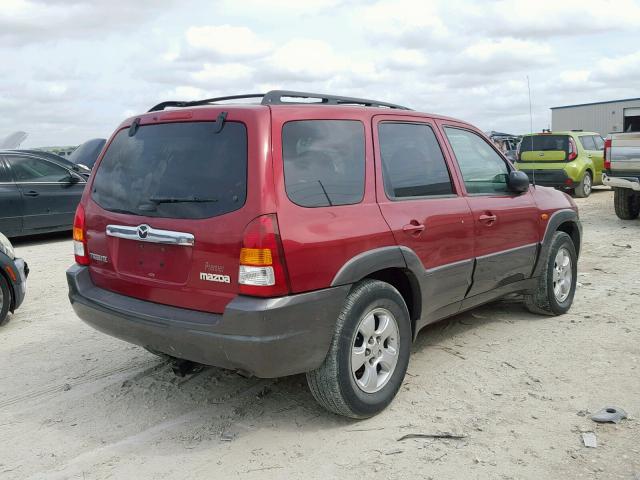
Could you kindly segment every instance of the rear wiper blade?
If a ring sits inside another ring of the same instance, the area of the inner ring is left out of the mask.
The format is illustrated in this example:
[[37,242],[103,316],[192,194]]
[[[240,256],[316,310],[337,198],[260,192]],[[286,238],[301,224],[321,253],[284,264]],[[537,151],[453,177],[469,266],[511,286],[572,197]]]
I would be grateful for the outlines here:
[[209,203],[216,202],[219,200],[216,198],[212,198],[192,196],[182,197],[170,197],[154,196],[147,199],[151,202],[155,204],[168,203]]

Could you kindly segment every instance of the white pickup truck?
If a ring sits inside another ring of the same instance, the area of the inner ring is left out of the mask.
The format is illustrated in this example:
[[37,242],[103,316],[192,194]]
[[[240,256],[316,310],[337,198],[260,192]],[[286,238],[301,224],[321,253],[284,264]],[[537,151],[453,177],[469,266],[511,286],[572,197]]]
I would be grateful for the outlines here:
[[640,132],[612,134],[605,140],[603,184],[614,188],[614,201],[615,211],[618,217],[625,220],[636,219],[640,214]]

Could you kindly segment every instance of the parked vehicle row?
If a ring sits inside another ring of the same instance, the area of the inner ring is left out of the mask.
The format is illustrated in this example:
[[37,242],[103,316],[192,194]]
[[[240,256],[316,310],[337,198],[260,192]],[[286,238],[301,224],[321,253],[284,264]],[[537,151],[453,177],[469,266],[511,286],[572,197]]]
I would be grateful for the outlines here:
[[359,419],[376,414],[391,402],[404,379],[413,338],[428,324],[515,292],[522,292],[528,309],[553,316],[568,311],[574,298],[582,230],[575,203],[564,193],[544,187],[531,187],[525,173],[518,171],[477,128],[465,122],[372,100],[274,90],[259,97],[259,105],[228,104],[229,97],[192,102],[163,102],[144,114],[125,120],[116,130],[90,178],[75,216],[73,233],[76,264],[67,271],[69,297],[77,315],[98,330],[171,357],[238,370],[264,378],[305,373],[313,396],[329,411]]

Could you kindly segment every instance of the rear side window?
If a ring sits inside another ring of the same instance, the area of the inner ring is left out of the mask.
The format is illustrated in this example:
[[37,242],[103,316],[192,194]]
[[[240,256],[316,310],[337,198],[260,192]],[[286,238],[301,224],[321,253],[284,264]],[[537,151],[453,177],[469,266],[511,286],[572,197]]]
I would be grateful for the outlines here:
[[397,198],[417,197],[453,194],[453,189],[449,173],[441,150],[432,128],[427,125],[419,124],[383,122],[378,126],[384,185],[387,196],[392,199]]
[[283,126],[282,137],[285,185],[288,197],[293,203],[305,207],[318,207],[356,204],[362,201],[364,193],[365,168],[364,139],[364,127],[361,122],[348,120],[305,120],[288,122]]
[[509,170],[506,163],[485,140],[478,135],[466,130],[455,128],[445,127],[445,131],[461,171],[468,194],[492,194],[508,192],[507,182]]
[[226,122],[220,132],[216,133],[214,122],[186,122],[141,126],[134,136],[129,136],[127,128],[118,132],[99,165],[93,185],[92,197],[100,206],[110,211],[157,217],[193,219],[209,218],[236,210],[243,206],[246,198],[247,170],[247,134],[245,125],[237,122]]
[[594,137],[592,136],[580,136],[579,139],[584,149],[589,150],[595,150],[597,149],[594,141]]
[[535,135],[533,136],[526,136],[522,138],[520,149],[521,152],[530,151],[563,151],[568,152],[569,148],[569,137],[566,135]]
[[48,161],[32,157],[8,156],[7,160],[13,172],[16,182],[43,183],[55,183],[67,180],[70,176],[69,172],[65,169]]
[[5,166],[1,156],[0,158],[0,183],[8,183],[13,181],[13,179],[8,170]]

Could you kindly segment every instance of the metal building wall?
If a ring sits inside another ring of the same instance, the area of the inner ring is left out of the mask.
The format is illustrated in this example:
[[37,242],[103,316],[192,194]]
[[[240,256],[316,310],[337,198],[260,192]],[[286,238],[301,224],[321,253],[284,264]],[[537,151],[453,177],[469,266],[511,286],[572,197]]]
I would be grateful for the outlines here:
[[603,103],[597,104],[555,108],[552,109],[552,130],[559,131],[578,129],[597,132],[604,136],[612,132],[621,132],[623,129],[623,114],[624,108],[640,107],[640,99],[628,101]]

